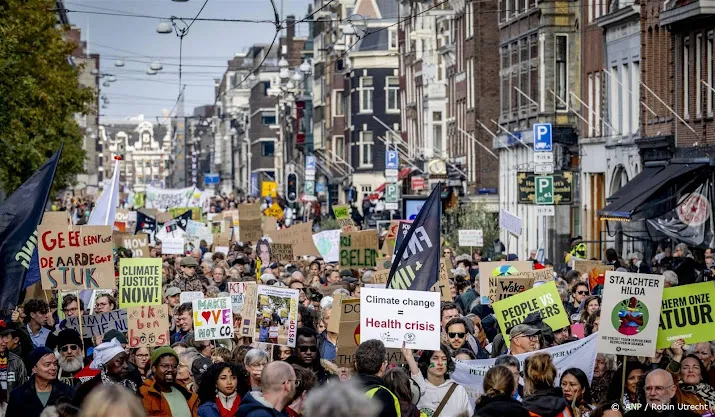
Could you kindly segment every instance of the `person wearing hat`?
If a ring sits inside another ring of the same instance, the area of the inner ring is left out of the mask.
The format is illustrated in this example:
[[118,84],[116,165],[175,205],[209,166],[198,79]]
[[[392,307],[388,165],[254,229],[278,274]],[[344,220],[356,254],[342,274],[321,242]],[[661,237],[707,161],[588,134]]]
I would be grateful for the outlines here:
[[149,417],[197,417],[199,402],[197,394],[190,392],[176,381],[179,358],[175,351],[169,347],[164,346],[155,349],[151,355],[151,370],[154,378],[145,380],[139,391],[142,398],[142,403]]
[[170,334],[174,335],[175,331],[175,324],[173,319],[175,311],[180,304],[180,289],[176,287],[167,287],[164,293],[164,304],[167,304],[169,306],[168,310],[169,314]]
[[96,376],[79,386],[72,403],[77,407],[81,407],[86,397],[96,388],[104,384],[117,384],[121,385],[135,393],[138,391],[138,385],[132,380],[127,378],[129,371],[129,356],[118,339],[114,338],[111,341],[102,343],[94,349],[93,355],[94,359],[90,365],[91,369],[101,371]]
[[73,387],[79,385],[79,380],[75,378],[75,374],[83,369],[85,364],[81,338],[78,332],[73,329],[65,329],[60,331],[57,338],[58,342],[55,350],[55,354],[58,360],[58,380]]
[[271,286],[274,285],[277,280],[277,278],[271,273],[267,272],[262,274],[261,275],[260,279],[263,284],[263,285],[267,285]]
[[28,364],[33,374],[28,381],[11,391],[9,396],[8,407],[6,411],[6,416],[39,417],[46,407],[56,405],[61,399],[71,399],[74,395],[74,388],[57,380],[58,364],[54,352],[48,348],[43,346],[34,349],[28,357]]
[[[103,343],[107,342],[111,342],[113,339],[117,339],[124,350],[131,356],[131,351],[128,344],[128,340],[125,334],[116,329],[112,329],[105,333],[102,339]],[[127,375],[126,379],[131,381],[135,383],[138,388],[143,382],[142,375],[136,365],[129,360]]]
[[199,265],[195,258],[188,256],[190,257],[183,257],[180,262],[180,270],[172,281],[169,283],[169,287],[176,287],[181,291],[192,291],[205,292],[209,284],[207,279],[196,272]]
[[14,340],[13,335],[15,331],[13,327],[9,326],[4,320],[0,320],[0,363],[6,363],[5,369],[0,365],[0,389],[4,389],[8,392],[23,384],[27,379],[26,367],[21,357],[9,350],[8,347],[9,343]]
[[343,282],[351,284],[357,282],[357,279],[355,278],[352,270],[343,270],[341,271],[340,272],[340,277]]
[[510,349],[507,353],[511,355],[516,355],[533,351],[538,350],[539,346],[538,341],[538,337],[540,330],[529,325],[525,324],[520,324],[515,326],[510,330],[509,335]]

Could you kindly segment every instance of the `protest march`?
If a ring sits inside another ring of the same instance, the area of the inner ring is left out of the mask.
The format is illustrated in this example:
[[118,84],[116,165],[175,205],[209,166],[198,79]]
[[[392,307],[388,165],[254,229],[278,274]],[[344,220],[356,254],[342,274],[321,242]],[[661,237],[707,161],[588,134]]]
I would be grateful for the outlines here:
[[701,250],[679,242],[669,255],[646,260],[638,253],[623,259],[611,248],[587,260],[579,238],[573,238],[563,261],[519,257],[505,250],[484,250],[481,231],[460,229],[458,241],[446,241],[440,187],[435,187],[411,220],[391,220],[383,231],[354,221],[355,206],[335,206],[333,229],[318,219],[289,223],[277,216],[287,204],[279,199],[277,207],[250,197],[225,196],[210,190],[150,189],[139,207],[121,196],[117,172],[96,200],[77,201],[61,210],[46,209],[59,152],[0,205],[0,215],[11,215],[0,227],[0,416],[86,416],[115,400],[135,405],[134,416],[311,416],[309,405],[322,390],[344,399],[356,393],[381,417],[530,416],[534,417],[709,416],[715,411],[715,285],[706,270],[689,261],[699,256],[715,269],[712,247]]

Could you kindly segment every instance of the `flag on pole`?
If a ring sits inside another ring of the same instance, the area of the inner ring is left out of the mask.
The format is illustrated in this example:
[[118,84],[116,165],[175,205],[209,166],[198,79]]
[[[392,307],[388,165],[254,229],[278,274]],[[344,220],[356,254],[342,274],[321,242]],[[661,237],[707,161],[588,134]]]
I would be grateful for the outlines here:
[[441,207],[441,192],[442,184],[438,183],[429,196],[410,228],[405,237],[397,248],[392,266],[389,273],[386,287],[394,289],[428,291],[438,282],[440,263],[440,241],[442,212]]
[[115,218],[119,197],[119,189],[120,191],[119,180],[120,174],[119,163],[121,158],[115,156],[114,172],[109,187],[105,188],[97,200],[97,201],[88,221],[87,225],[97,226],[102,225],[107,226],[113,226]]
[[37,227],[41,222],[62,150],[62,145],[59,150],[37,171],[26,181],[10,195],[8,199],[0,205],[0,309],[12,309],[17,305],[20,293],[22,289],[38,240],[36,233]]

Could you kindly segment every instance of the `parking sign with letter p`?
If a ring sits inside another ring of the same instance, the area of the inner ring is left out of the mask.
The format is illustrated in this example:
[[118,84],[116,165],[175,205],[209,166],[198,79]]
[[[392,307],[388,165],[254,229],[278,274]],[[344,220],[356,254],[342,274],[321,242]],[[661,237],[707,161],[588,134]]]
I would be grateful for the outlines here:
[[550,152],[553,150],[552,141],[552,125],[549,123],[537,123],[533,125],[534,145],[534,152]]

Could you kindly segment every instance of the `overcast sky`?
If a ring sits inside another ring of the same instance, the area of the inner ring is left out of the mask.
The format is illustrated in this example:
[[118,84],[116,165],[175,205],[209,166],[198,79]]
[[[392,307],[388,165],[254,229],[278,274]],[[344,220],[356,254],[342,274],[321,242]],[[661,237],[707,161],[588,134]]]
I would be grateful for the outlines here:
[[[107,109],[102,109],[103,119],[117,119],[142,114],[151,119],[162,115],[163,110],[171,110],[178,95],[179,38],[173,34],[160,34],[155,31],[160,20],[149,18],[127,17],[84,13],[79,11],[98,13],[124,13],[193,19],[205,0],[190,0],[182,3],[169,0],[65,0],[65,7],[76,12],[67,13],[71,24],[81,27],[83,40],[88,41],[90,53],[100,53],[101,72],[116,74],[117,81],[109,87],[100,86],[101,94],[106,94],[110,101]],[[185,113],[190,115],[195,107],[214,102],[213,80],[220,77],[225,71],[227,60],[256,43],[270,43],[275,32],[273,24],[196,21],[183,41],[183,56],[182,83],[186,84]],[[200,18],[266,20],[274,19],[270,0],[209,0]],[[298,19],[305,17],[310,0],[283,0],[283,15],[295,14]],[[151,61],[160,61],[165,68],[156,75],[147,75],[146,71]],[[297,36],[307,36],[308,24],[301,24],[296,26]],[[114,64],[117,59],[124,59],[125,66],[119,69]],[[280,14],[281,0],[275,0]]]

